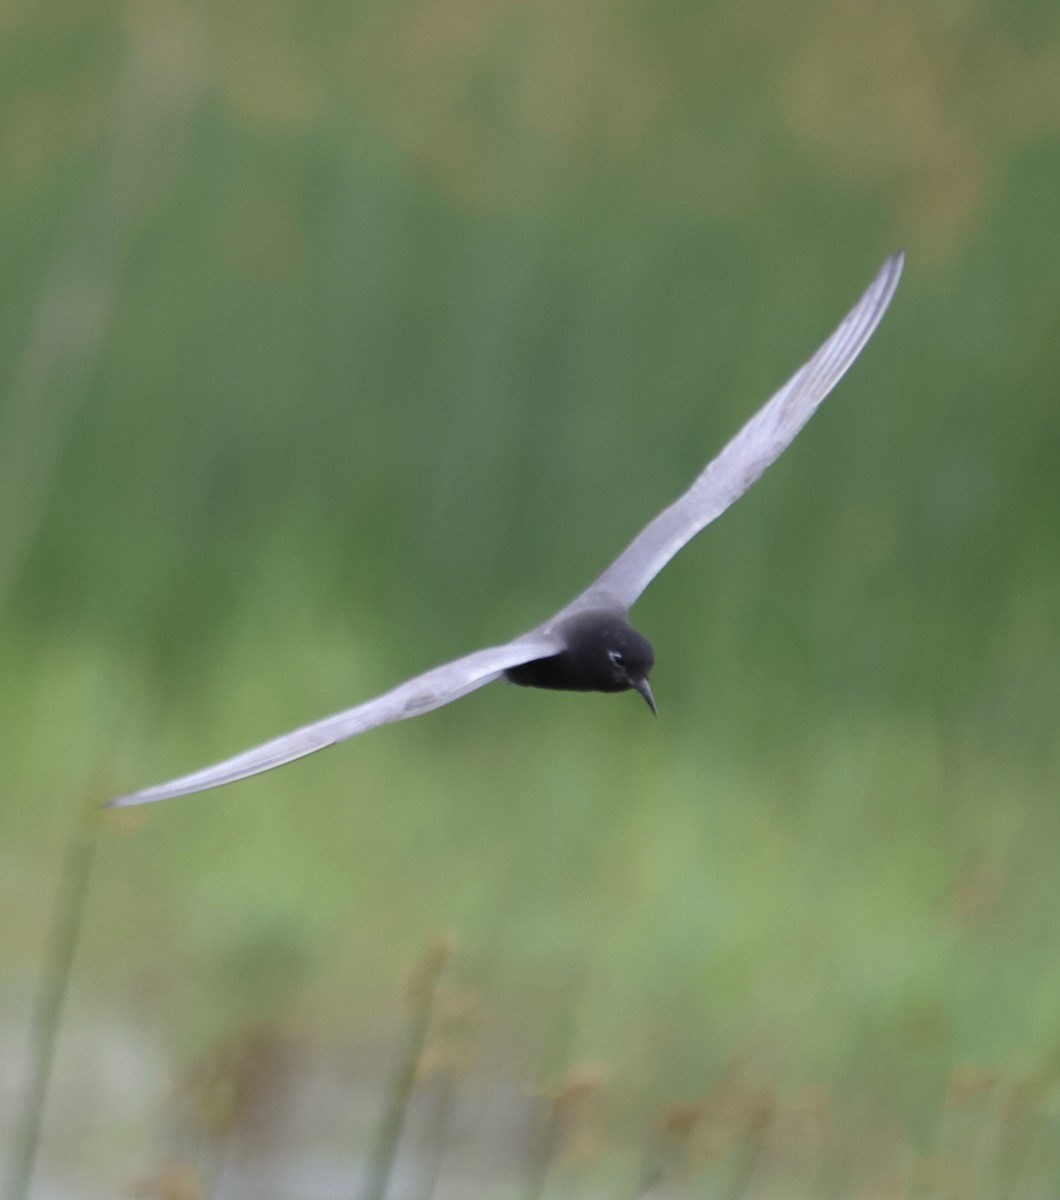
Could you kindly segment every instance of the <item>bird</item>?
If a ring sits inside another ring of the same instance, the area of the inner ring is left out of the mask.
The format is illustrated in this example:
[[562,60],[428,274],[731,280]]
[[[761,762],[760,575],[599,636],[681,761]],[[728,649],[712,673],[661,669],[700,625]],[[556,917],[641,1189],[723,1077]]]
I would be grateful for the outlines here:
[[905,252],[899,251],[887,259],[865,292],[827,340],[734,436],[676,501],[657,515],[593,583],[550,619],[507,643],[477,651],[416,676],[380,696],[280,736],[216,764],[112,800],[107,807],[119,808],[163,800],[215,788],[273,769],[380,726],[431,712],[503,677],[515,685],[568,691],[639,692],[654,713],[657,707],[649,680],[655,656],[649,640],[630,626],[628,611],[659,572],[695,535],[721,515],[752,486],[789,445],[860,354],[888,309],[902,274]]

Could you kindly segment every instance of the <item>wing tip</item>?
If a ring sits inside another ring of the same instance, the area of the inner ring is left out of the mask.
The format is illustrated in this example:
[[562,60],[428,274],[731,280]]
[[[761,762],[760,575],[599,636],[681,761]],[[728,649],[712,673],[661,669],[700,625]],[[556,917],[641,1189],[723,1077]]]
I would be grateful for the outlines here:
[[901,278],[905,266],[906,254],[904,247],[900,247],[886,259],[877,278],[878,282],[882,285],[881,290],[885,306],[889,303]]
[[102,810],[116,810],[148,803],[155,798],[140,792],[125,795],[111,800],[101,805]]
[[842,350],[842,356],[846,360],[839,377],[844,374],[873,335],[889,309],[903,274],[906,256],[904,248],[899,248],[886,259],[854,308],[850,311],[833,336],[825,345],[838,341]]

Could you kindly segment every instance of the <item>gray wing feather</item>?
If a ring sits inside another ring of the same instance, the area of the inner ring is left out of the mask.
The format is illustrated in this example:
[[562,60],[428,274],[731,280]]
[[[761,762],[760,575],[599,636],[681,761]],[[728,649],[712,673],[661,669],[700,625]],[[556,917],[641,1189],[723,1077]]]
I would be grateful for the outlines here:
[[747,491],[788,446],[858,356],[886,312],[898,284],[905,257],[901,251],[888,259],[863,296],[821,348],[748,422],[677,501],[655,518],[591,587],[558,615],[602,603],[630,607],[666,563],[693,537]]
[[497,679],[507,668],[556,653],[561,648],[557,640],[539,633],[498,647],[481,650],[427,672],[374,699],[281,736],[234,757],[163,784],[142,790],[113,801],[107,807],[124,807],[167,799],[216,787],[262,773],[382,725],[420,715],[447,704]]

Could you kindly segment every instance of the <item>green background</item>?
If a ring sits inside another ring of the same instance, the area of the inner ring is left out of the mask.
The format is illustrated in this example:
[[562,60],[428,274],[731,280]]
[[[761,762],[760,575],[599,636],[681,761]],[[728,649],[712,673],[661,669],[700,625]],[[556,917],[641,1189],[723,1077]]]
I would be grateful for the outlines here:
[[[565,1113],[548,1186],[571,1195],[610,1179],[632,1196],[646,1155],[692,1195],[1048,1195],[1060,1184],[1060,904],[1060,555],[1060,8],[1039,2],[569,3],[556,0],[392,0],[358,3],[11,3],[0,14],[0,1007],[14,1060],[42,967],[67,845],[84,806],[199,766],[537,623],[585,585],[823,339],[898,245],[909,259],[891,314],[833,399],[763,482],[664,572],[634,613],[656,650],[657,723],[638,698],[552,694],[499,687],[240,786],[104,819],[56,1066],[59,1111],[76,1032],[144,1038],[163,1063],[135,1112],[92,1103],[71,1142],[57,1117],[41,1148],[52,1169],[111,1188],[202,1151],[173,1150],[163,1132],[205,1068],[227,1082],[227,1123],[198,1122],[217,1143],[241,1130],[229,1050],[266,1031],[292,1062],[280,1100],[331,1055],[381,1110],[403,1021],[401,981],[433,938],[456,942],[445,993],[465,1028],[448,1069],[460,1096],[487,1086],[530,1097],[585,1068],[592,1095]],[[509,1145],[469,1117],[457,1163],[489,1141],[515,1195],[526,1172],[518,1114]],[[341,1091],[331,1132],[354,1155],[375,1120],[344,1113]]]

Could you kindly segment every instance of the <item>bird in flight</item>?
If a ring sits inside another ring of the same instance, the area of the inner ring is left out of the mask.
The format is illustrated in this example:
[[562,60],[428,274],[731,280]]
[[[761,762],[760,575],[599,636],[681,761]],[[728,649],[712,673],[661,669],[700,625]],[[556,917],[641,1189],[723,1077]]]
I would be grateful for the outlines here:
[[748,422],[700,474],[686,492],[651,521],[616,560],[590,586],[548,621],[503,645],[483,649],[419,675],[377,698],[283,735],[219,763],[114,800],[108,807],[132,806],[206,790],[262,773],[377,727],[419,715],[448,704],[502,677],[518,685],[564,690],[614,692],[637,690],[655,712],[649,675],[655,660],[651,644],[628,624],[628,610],[665,565],[702,529],[711,523],[747,491],[788,446],[859,355],[886,312],[902,274],[904,253],[890,256],[856,305],[822,346]]

